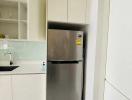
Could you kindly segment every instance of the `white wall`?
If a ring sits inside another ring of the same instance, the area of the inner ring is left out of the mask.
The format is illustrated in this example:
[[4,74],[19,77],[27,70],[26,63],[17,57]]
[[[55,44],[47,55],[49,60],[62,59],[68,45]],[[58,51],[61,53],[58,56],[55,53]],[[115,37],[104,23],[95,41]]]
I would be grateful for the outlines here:
[[128,98],[123,95],[121,95],[123,94],[119,92],[119,91],[106,81],[105,85],[105,89],[104,100],[128,100]]
[[[127,97],[129,99],[127,100],[132,99],[132,78],[131,80],[132,74],[132,12],[131,14],[132,8],[132,0],[110,0],[110,14],[109,25],[108,42],[108,49],[107,64],[106,69],[107,67],[106,74],[106,79],[112,83],[110,84],[114,84],[112,85],[120,90],[118,91],[121,91],[123,95]],[[109,98],[112,100],[113,96],[110,97],[112,98]],[[110,99],[105,99],[105,100],[109,100]],[[114,99],[117,100],[121,100],[119,99]],[[109,94],[107,93],[106,93],[107,95]]]

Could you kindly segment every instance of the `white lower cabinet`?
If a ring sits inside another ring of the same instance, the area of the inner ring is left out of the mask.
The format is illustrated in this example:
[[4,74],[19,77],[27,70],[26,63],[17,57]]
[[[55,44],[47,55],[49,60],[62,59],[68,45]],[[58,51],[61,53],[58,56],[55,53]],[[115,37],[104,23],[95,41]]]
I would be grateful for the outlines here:
[[11,76],[7,75],[3,76],[1,74],[0,79],[0,100],[12,100],[12,95],[11,90],[12,92],[11,87]]
[[[12,80],[13,96],[13,100],[46,100],[46,75],[44,74],[36,74],[32,75],[12,75]],[[10,99],[5,99],[8,100]],[[0,100],[2,100],[1,98]],[[4,98],[3,100],[5,100]]]
[[33,74],[29,75],[0,75],[0,100],[46,100],[46,75],[44,74]]

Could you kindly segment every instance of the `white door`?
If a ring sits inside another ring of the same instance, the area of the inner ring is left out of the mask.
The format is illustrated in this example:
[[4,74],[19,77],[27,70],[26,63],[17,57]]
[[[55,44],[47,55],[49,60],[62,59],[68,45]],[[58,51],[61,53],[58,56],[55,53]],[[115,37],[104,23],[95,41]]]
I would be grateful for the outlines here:
[[105,89],[104,100],[129,100],[127,98],[118,91],[112,87],[109,83],[106,82],[105,87]]
[[13,96],[13,100],[46,100],[46,75],[44,74],[37,74],[33,75],[13,75],[12,78]]
[[0,75],[0,100],[12,100],[11,87],[11,76],[6,75],[8,76],[5,75],[5,76]]
[[86,7],[87,3],[86,5],[86,0],[68,0],[68,22],[71,23],[80,23],[85,24],[86,20]]
[[67,0],[48,0],[48,21],[62,22],[67,22]]

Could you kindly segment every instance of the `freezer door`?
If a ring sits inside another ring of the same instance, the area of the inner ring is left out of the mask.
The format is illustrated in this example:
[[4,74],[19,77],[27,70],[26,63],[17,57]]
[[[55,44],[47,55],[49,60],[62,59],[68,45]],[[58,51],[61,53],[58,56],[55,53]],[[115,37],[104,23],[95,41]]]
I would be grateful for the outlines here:
[[49,29],[48,32],[48,59],[49,61],[62,60],[62,61],[67,60],[82,60],[83,54],[83,32],[79,31],[75,31],[61,30]]
[[47,83],[47,100],[81,100],[82,94],[82,89],[83,75],[83,71],[82,62],[70,64],[70,63],[65,64],[63,63],[50,63],[49,61],[48,66]]

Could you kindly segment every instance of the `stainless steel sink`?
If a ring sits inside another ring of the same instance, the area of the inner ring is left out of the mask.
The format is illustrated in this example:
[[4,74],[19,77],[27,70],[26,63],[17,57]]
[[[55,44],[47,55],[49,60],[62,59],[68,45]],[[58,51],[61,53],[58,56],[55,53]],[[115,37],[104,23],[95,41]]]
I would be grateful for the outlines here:
[[0,66],[0,71],[12,71],[20,66],[14,66],[16,65],[12,66],[14,65],[10,66]]

